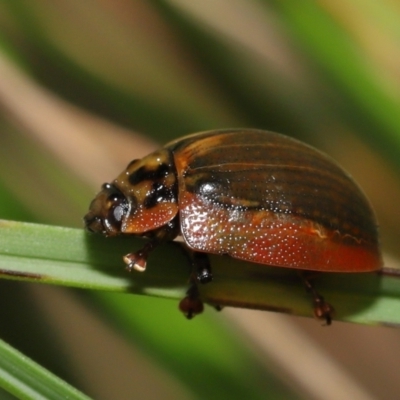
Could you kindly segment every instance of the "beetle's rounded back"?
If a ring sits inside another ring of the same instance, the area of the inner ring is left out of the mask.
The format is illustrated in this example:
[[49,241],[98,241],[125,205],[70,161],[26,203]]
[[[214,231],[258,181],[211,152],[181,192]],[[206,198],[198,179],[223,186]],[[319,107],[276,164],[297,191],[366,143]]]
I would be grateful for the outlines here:
[[350,176],[329,157],[317,150],[296,140],[275,133],[255,130],[208,131],[172,142],[166,146],[173,153],[178,174],[179,188],[179,204],[182,233],[189,246],[196,250],[229,255],[250,261],[279,266],[314,270],[358,272],[378,269],[381,265],[376,218],[366,197]]

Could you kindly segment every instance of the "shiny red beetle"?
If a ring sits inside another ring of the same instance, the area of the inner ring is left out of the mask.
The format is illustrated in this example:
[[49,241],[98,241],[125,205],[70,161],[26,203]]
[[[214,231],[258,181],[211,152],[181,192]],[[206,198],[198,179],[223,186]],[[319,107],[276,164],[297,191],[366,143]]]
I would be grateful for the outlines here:
[[[381,268],[381,261],[376,220],[372,209],[364,194],[347,173],[333,160],[319,151],[294,139],[272,132],[247,129],[230,129],[204,132],[183,137],[140,160],[135,160],[110,184],[104,184],[101,191],[92,202],[84,220],[88,230],[112,236],[121,234],[143,236],[151,240],[139,252],[127,254],[124,258],[128,269],[145,270],[148,255],[159,243],[172,240],[181,234],[192,254],[197,270],[187,297],[181,301],[180,308],[189,318],[202,311],[201,301],[197,298],[196,281],[206,283],[212,279],[207,253],[222,254],[259,264],[303,270],[326,272],[362,272],[375,271]],[[330,323],[333,309],[314,289],[308,279],[303,278],[314,299],[314,312],[317,317]]]

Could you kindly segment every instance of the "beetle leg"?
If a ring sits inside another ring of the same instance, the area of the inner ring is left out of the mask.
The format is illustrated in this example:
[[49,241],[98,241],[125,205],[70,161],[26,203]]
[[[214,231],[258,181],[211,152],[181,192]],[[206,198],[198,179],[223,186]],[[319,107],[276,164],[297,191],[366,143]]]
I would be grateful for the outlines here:
[[312,295],[314,296],[313,300],[314,306],[314,316],[319,320],[325,321],[326,326],[327,325],[331,325],[332,319],[332,315],[334,311],[334,309],[330,304],[325,301],[323,297],[316,292]]
[[193,252],[193,265],[197,281],[203,284],[205,284],[211,282],[213,278],[210,264],[208,255],[205,253],[197,252]]
[[124,256],[123,259],[126,264],[126,270],[130,272],[134,269],[140,272],[145,271],[148,257],[150,252],[160,243],[157,241],[149,241],[143,248],[138,251],[134,253],[129,253]]
[[161,227],[150,232],[147,232],[145,236],[149,241],[144,245],[142,249],[134,253],[129,253],[124,256],[123,259],[127,266],[126,269],[130,272],[134,269],[140,272],[142,272],[146,269],[147,259],[150,253],[160,244],[169,241],[173,240],[177,235],[179,231],[179,222],[177,217]]
[[191,282],[191,285],[187,292],[187,295],[180,301],[179,305],[179,309],[183,312],[187,319],[192,319],[196,315],[202,313],[204,308],[203,303],[200,299],[198,289],[195,282]]
[[330,325],[332,321],[332,316],[334,312],[334,307],[325,301],[324,297],[319,294],[311,282],[310,278],[310,274],[303,272],[300,274],[306,287],[307,291],[311,293],[313,297],[314,315],[318,320],[324,321],[326,325]]

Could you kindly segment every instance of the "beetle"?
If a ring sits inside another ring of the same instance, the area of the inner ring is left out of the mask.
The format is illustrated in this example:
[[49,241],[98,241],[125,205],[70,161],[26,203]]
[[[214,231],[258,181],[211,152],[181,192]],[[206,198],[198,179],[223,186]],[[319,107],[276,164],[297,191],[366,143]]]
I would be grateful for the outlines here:
[[[181,309],[189,319],[203,310],[196,287],[197,282],[206,283],[213,279],[207,254],[220,254],[262,265],[290,268],[302,271],[330,272],[367,272],[379,270],[382,266],[376,218],[367,198],[355,182],[333,159],[309,145],[277,133],[252,129],[227,129],[192,134],[173,141],[142,159],[131,161],[123,172],[111,183],[106,183],[92,202],[84,220],[87,229],[92,232],[100,232],[107,236],[124,235],[143,236],[149,240],[140,251],[123,256],[128,270],[145,271],[148,255],[159,244],[182,236],[192,257],[195,270],[187,296],[180,303]],[[306,286],[313,296],[315,316],[330,325],[333,308],[314,288],[306,272],[302,275]]]

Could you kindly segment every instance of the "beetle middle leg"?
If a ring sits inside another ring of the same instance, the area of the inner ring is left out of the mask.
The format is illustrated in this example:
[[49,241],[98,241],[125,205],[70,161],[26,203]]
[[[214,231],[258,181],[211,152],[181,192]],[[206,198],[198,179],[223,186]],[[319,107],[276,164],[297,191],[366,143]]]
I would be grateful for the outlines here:
[[179,308],[188,319],[192,319],[195,315],[202,313],[204,308],[203,303],[200,298],[198,287],[198,283],[205,284],[212,281],[212,275],[211,268],[208,256],[206,253],[187,251],[188,256],[191,255],[192,272],[190,278],[190,286],[185,297],[180,301]]
[[196,277],[196,280],[201,283],[204,284],[211,282],[213,278],[209,258],[206,253],[197,252],[193,252],[193,258],[192,263],[193,267],[193,271]]
[[326,325],[330,325],[332,321],[332,316],[334,312],[334,309],[332,305],[325,301],[324,297],[320,295],[314,287],[311,280],[312,280],[314,274],[302,271],[300,275],[305,285],[307,291],[313,296],[314,316],[319,320],[324,321]]

